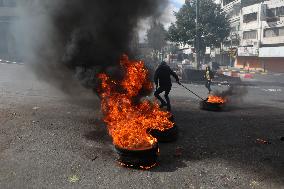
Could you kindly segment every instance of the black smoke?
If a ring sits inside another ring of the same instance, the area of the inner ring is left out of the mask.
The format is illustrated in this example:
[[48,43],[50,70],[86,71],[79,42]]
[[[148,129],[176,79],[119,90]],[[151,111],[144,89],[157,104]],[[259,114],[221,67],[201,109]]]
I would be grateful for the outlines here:
[[246,86],[244,85],[237,84],[233,84],[229,86],[228,89],[227,89],[223,91],[219,91],[217,90],[213,92],[213,95],[219,96],[227,100],[227,105],[231,106],[231,107],[235,105],[241,104],[243,103],[243,99],[246,94],[247,96],[248,91]]
[[30,65],[40,78],[53,84],[62,89],[68,93],[72,93],[76,87],[82,84],[86,87],[95,89],[97,80],[96,75],[100,72],[107,72],[113,75],[121,75],[119,68],[119,62],[120,56],[124,53],[131,55],[133,54],[129,45],[139,22],[142,18],[159,17],[168,0],[24,0],[20,8],[21,15],[18,24],[15,28],[19,35],[19,49],[25,62],[31,63]]

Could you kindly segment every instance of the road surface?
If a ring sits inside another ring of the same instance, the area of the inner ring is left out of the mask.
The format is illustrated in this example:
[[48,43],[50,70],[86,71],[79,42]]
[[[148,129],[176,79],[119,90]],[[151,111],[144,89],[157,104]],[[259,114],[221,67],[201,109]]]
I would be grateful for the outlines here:
[[[61,188],[152,188],[253,188],[284,188],[284,143],[281,139],[284,135],[284,87],[276,83],[267,85],[258,84],[247,86],[247,94],[242,98],[234,98],[229,108],[224,112],[207,112],[199,109],[199,100],[179,86],[174,85],[171,94],[173,112],[180,132],[178,141],[167,144],[160,144],[161,154],[159,158],[159,166],[147,171],[128,169],[119,166],[115,160],[116,156],[113,150],[112,143],[101,119],[100,104],[94,95],[87,95],[76,99],[68,97],[61,92],[45,83],[38,80],[24,65],[10,64],[0,64],[0,189]],[[185,84],[191,89],[204,97],[208,96],[203,85]],[[226,90],[226,86],[214,85],[213,90]],[[269,144],[263,144],[256,139],[266,140]]]

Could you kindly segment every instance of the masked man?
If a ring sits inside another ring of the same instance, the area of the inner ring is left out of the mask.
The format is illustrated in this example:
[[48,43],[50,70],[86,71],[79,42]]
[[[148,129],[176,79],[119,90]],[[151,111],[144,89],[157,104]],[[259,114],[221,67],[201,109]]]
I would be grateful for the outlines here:
[[[156,86],[156,90],[154,94],[155,96],[161,103],[160,107],[163,108],[161,107],[167,106],[167,110],[170,111],[171,111],[171,106],[169,96],[168,96],[172,86],[171,77],[172,76],[175,78],[177,83],[180,84],[179,78],[178,77],[176,73],[168,66],[166,62],[163,61],[159,66],[155,72],[154,79]],[[166,101],[164,101],[164,99],[159,95],[163,92],[165,92],[165,94],[164,96]]]

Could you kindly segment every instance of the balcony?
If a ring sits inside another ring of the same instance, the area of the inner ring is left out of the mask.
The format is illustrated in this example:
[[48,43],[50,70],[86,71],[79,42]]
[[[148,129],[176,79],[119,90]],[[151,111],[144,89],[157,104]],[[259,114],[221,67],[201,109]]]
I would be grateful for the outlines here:
[[279,44],[284,44],[284,36],[276,36],[274,37],[264,37],[262,40],[262,44],[265,45],[271,45],[276,44],[274,45]]
[[241,6],[241,0],[235,0],[227,4],[222,6],[223,11],[227,12],[231,10],[232,9],[237,8],[233,6],[237,6],[235,5],[240,6]]

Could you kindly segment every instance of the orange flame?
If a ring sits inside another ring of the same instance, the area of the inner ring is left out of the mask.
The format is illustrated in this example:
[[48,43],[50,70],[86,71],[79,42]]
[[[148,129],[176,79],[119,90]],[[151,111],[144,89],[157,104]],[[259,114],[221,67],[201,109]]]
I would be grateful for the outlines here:
[[142,89],[150,91],[154,88],[148,77],[148,71],[145,67],[143,61],[129,61],[127,56],[125,54],[120,62],[125,72],[125,78],[121,81],[115,81],[105,74],[100,74],[99,77],[102,81],[100,95],[102,98],[102,110],[105,116],[104,119],[107,125],[109,133],[112,136],[114,145],[124,149],[133,150],[140,150],[152,148],[152,147],[158,140],[152,136],[147,132],[152,129],[156,129],[162,131],[173,127],[173,123],[169,119],[172,115],[168,112],[160,111],[159,105],[148,100],[139,100],[134,102],[134,98],[137,97]]
[[208,98],[207,102],[212,103],[217,103],[222,104],[226,102],[227,101],[223,98],[218,96],[209,95],[211,96],[208,96]]

